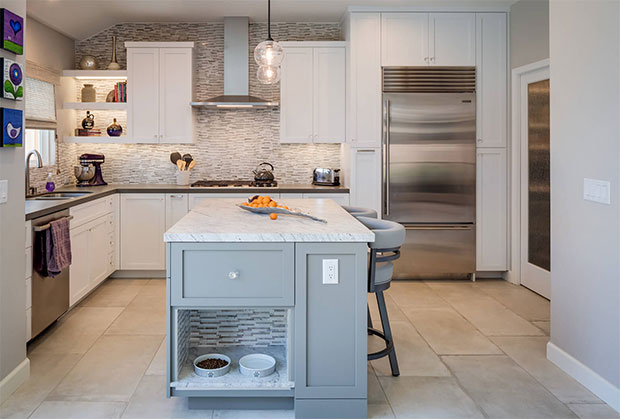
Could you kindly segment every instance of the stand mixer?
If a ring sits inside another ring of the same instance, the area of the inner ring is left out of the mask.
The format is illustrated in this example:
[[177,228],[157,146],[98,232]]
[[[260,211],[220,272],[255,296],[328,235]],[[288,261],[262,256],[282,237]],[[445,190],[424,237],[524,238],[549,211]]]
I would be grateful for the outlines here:
[[79,160],[80,166],[74,166],[74,174],[78,181],[77,186],[102,186],[107,184],[103,179],[101,165],[105,160],[105,156],[102,154],[93,154],[87,153],[80,155]]

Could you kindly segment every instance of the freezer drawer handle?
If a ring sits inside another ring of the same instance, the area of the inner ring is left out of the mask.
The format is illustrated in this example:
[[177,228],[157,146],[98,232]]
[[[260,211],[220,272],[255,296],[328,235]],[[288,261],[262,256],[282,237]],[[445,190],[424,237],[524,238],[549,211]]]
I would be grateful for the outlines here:
[[[49,229],[51,226],[51,224],[50,223],[39,226],[34,226],[32,231],[39,232]],[[72,220],[74,217],[71,215],[67,216],[69,217],[64,217],[67,218],[68,220]]]
[[389,173],[390,163],[390,101],[389,99],[385,101],[385,109],[384,113],[385,117],[385,129],[384,133],[385,145],[384,178],[384,216],[390,216],[390,187],[389,183],[390,179]]
[[405,226],[406,230],[472,230],[473,226],[451,226],[429,225],[423,226],[419,225],[421,226]]

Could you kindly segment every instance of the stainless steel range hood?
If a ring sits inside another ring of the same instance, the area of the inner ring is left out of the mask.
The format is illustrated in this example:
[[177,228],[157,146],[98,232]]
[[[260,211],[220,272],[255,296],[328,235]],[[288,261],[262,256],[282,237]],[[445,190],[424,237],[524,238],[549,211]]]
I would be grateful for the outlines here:
[[203,101],[190,102],[193,107],[221,108],[265,108],[279,106],[278,102],[270,101],[249,95],[249,65],[248,61],[249,53],[249,17],[225,17],[224,22],[224,95],[213,97]]

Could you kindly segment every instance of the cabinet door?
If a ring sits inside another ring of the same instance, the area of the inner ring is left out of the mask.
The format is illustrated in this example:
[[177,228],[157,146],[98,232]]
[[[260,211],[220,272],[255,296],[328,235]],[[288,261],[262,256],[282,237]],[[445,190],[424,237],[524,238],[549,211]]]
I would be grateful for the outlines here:
[[382,66],[423,66],[429,64],[428,60],[429,56],[428,51],[428,13],[382,13],[381,18],[381,44]]
[[313,127],[314,143],[345,143],[346,105],[346,75],[345,48],[315,48],[313,52],[313,62],[314,66],[313,73]]
[[[240,202],[244,202],[251,196],[258,195],[255,193],[193,193],[189,195],[189,210],[191,210],[205,201],[209,199],[218,198],[225,198],[236,199]],[[279,198],[279,194],[268,194],[273,199]],[[262,195],[266,195],[263,192]]]
[[341,205],[349,205],[349,194],[345,193],[304,193],[303,196],[304,199],[330,199]]
[[478,150],[477,155],[477,224],[476,249],[477,261],[476,266],[477,270],[502,271],[507,270],[507,162],[505,148],[487,148]]
[[122,194],[121,199],[121,269],[154,270],[165,269],[165,248],[163,240],[163,235],[165,231],[165,201],[164,194]]
[[128,121],[128,134],[137,142],[158,142],[159,136],[159,48],[128,48],[127,53],[128,85],[128,109],[127,113]]
[[431,65],[448,66],[476,66],[476,18],[474,13],[431,13],[429,16],[429,50]]
[[351,194],[351,205],[372,209],[381,215],[381,149],[375,148],[371,149],[352,149],[351,164],[351,180],[350,184]]
[[381,143],[382,121],[381,78],[381,15],[377,13],[355,13],[351,15],[350,30],[350,59],[351,65],[350,78],[350,123],[351,130],[346,132],[353,147],[380,147]]
[[160,66],[159,89],[159,143],[193,143],[193,115],[190,103],[192,99],[192,48],[160,48],[159,53]]
[[[72,306],[90,291],[90,287],[91,283],[90,279],[89,260],[89,232],[90,228],[89,224],[86,224],[70,230],[72,257],[72,262],[70,266],[70,305]],[[106,252],[102,257],[108,254]]]
[[477,20],[477,114],[477,145],[484,147],[505,147],[507,143],[507,41],[506,13],[477,13]]
[[89,224],[88,242],[89,278],[90,286],[88,292],[95,287],[107,277],[110,270],[110,259],[109,252],[110,244],[109,221],[108,217],[101,217],[101,218]]
[[286,48],[282,67],[280,123],[280,143],[311,143],[313,139],[313,76],[313,48]]
[[188,213],[188,200],[189,194],[166,194],[166,231],[170,228]]

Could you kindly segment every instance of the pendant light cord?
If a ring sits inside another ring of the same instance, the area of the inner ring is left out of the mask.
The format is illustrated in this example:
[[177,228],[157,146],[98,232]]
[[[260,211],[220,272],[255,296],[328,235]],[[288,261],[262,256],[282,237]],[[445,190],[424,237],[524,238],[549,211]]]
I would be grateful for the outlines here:
[[268,0],[268,35],[267,40],[269,41],[273,41],[273,39],[271,36],[271,27],[270,8],[270,0]]

